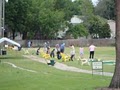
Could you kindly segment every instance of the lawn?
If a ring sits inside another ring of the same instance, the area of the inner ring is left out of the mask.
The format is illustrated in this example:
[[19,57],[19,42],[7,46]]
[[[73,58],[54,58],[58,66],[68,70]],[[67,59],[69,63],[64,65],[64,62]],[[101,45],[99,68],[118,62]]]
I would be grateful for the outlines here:
[[[95,51],[95,57],[96,59],[100,59],[102,61],[113,60],[114,62],[115,58],[115,47],[97,47]],[[84,69],[91,70],[91,66],[87,65],[83,65],[83,67],[79,61],[78,62],[79,55],[80,57],[79,52],[79,47],[75,47],[76,53],[75,58],[73,62],[72,61],[68,62],[63,62],[60,60],[54,59],[57,61],[68,65],[77,67],[78,68]],[[109,65],[103,64],[103,68],[105,72],[114,72],[114,69],[115,65]],[[89,56],[89,51],[88,47],[84,47],[84,58],[87,58],[88,60]],[[65,49],[65,53],[69,55],[70,53],[70,48],[68,47],[66,48]],[[31,53],[33,53],[33,50],[35,53],[35,49],[32,49]],[[52,47],[51,51],[53,49]]]
[[[23,52],[21,51],[16,51],[8,50],[6,56],[0,56],[1,63],[0,64],[0,90],[95,90],[95,88],[103,87],[107,87],[109,84],[112,77],[108,77],[104,76],[94,75],[81,73],[66,71],[64,71],[56,69],[54,67],[46,65],[46,64],[39,63],[35,61],[30,60],[22,56]],[[106,60],[115,60],[115,52],[114,47],[99,47],[96,49],[95,56],[96,58],[100,58]],[[91,67],[87,65],[81,66],[81,64],[79,64],[77,60],[76,60],[72,62],[61,62],[59,59],[59,62],[64,63],[68,65],[74,66],[79,68],[91,70]],[[24,70],[23,70],[16,68],[14,68],[10,65],[2,62],[9,62],[14,64],[17,66],[22,68],[37,71],[35,72],[31,72]],[[106,65],[105,67],[106,71],[111,72],[113,72],[114,68],[114,65]],[[88,49],[89,48],[85,47],[85,57],[87,58],[89,55]],[[35,55],[36,48],[31,48],[33,49],[29,49],[30,53],[34,55]],[[69,53],[69,48],[66,48],[66,52],[64,53]],[[78,47],[76,47],[76,52],[78,52]],[[78,53],[75,55],[78,56]],[[58,61],[57,59],[56,61]]]

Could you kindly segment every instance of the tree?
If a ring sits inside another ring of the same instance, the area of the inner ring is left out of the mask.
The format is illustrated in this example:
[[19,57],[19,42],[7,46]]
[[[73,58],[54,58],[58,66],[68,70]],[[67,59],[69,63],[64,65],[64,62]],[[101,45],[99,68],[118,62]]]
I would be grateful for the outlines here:
[[[36,36],[38,37],[37,39],[52,39],[56,38],[57,34],[57,33],[59,30],[63,30],[64,31],[67,26],[68,28],[68,24],[65,24],[70,21],[70,20],[74,14],[78,15],[87,16],[92,14],[93,12],[93,6],[91,0],[77,0],[74,2],[71,1],[73,0],[14,0],[10,0],[6,5],[6,25],[8,26],[9,30],[11,30],[13,34],[13,40],[15,37],[15,33],[18,32],[22,34],[24,40],[25,39],[36,39]],[[85,9],[84,7],[85,5]]]
[[54,39],[56,35],[56,34],[58,31],[59,30],[62,28],[62,24],[63,24],[65,20],[64,19],[64,12],[62,11],[57,10],[57,8],[55,11],[54,4],[54,0],[47,0],[43,2],[41,6],[41,9],[39,13],[40,17],[39,15],[40,26],[41,24],[40,28],[42,29],[42,32],[44,39]]
[[110,33],[111,33],[109,25],[108,25],[106,20],[98,16],[92,15],[92,16],[85,18],[84,21],[85,26],[87,27],[92,38],[109,38],[110,37]]
[[95,14],[100,15],[102,17],[107,18],[105,19],[110,19],[114,20],[115,18],[115,12],[114,14],[115,10],[115,0],[99,0],[99,2],[95,8]]
[[91,0],[75,0],[73,3],[73,8],[75,16],[76,15],[89,16],[92,14],[93,14],[94,8],[94,7]]
[[53,38],[56,33],[59,29],[64,21],[64,12],[56,10],[55,11],[54,4],[55,0],[37,0],[39,1],[33,0],[21,0],[13,1],[15,0],[10,0],[8,4],[6,6],[6,23],[8,26],[11,31],[12,29],[13,35],[13,40],[15,37],[14,33],[19,32],[23,35],[23,39],[30,39],[34,38],[35,34],[39,32],[43,38]]
[[99,38],[110,38],[111,34],[111,30],[110,29],[109,24],[106,23],[101,26],[101,31],[100,29],[98,36],[99,34]]
[[77,25],[70,24],[69,26],[69,30],[65,33],[68,35],[74,38],[85,37],[83,36],[88,36],[88,31],[86,27],[81,23],[82,24],[75,24]]
[[6,9],[5,14],[6,18],[5,16],[6,20],[6,23],[5,23],[9,28],[12,32],[13,38],[14,40],[15,38],[15,33],[17,32],[21,32],[21,33],[25,32],[24,33],[28,31],[25,30],[26,24],[27,14],[30,0],[17,0],[13,1],[15,0],[11,0],[7,3],[9,4],[6,4]]
[[63,20],[64,16],[65,15],[61,12],[56,11],[52,11],[48,9],[47,9],[41,14],[39,15],[41,15],[40,19],[42,20],[40,20],[41,24],[41,28],[43,32],[42,31],[44,39],[50,39],[55,38],[55,35],[61,27],[62,25]]
[[55,4],[54,8],[57,10],[64,12],[65,15],[64,18],[66,21],[69,21],[71,18],[75,13],[74,12],[74,8],[73,10],[74,6],[72,0],[55,0]]
[[115,0],[116,6],[116,62],[114,74],[112,78],[111,82],[109,86],[109,88],[120,88],[120,1],[119,0]]

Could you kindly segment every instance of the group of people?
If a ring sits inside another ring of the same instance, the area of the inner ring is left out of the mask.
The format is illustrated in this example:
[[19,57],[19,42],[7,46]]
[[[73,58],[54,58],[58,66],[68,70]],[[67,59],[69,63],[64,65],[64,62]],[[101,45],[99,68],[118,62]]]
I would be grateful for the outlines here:
[[[96,46],[92,44],[89,46],[89,59],[94,59],[94,54]],[[70,54],[71,55],[70,60],[73,61],[73,59],[75,56],[75,49],[73,45],[71,45],[71,49]],[[80,58],[83,59],[84,57],[84,49],[85,48],[81,47],[79,49]]]
[[[47,42],[45,42],[43,46],[44,50],[43,50],[46,54],[50,54],[50,57],[53,58],[55,57],[55,51],[56,53],[57,59],[61,59],[61,57],[60,53],[64,53],[65,47],[65,43],[60,44],[56,44],[55,46],[56,47],[51,50],[50,49],[50,44],[47,40]],[[39,55],[40,51],[39,53],[40,48],[41,47],[39,47],[36,52],[36,55]]]
[[[96,46],[92,44],[89,46],[89,59],[94,59],[94,54]],[[84,58],[84,48],[82,47],[81,46],[79,50],[80,52],[80,57],[81,59]]]
[[[51,50],[50,49],[50,43],[49,42],[45,42],[43,46],[44,50],[44,51],[46,54],[50,54],[50,57],[53,58],[55,57],[55,54],[58,60],[61,59],[61,53],[64,53],[65,49],[65,43],[57,44],[54,46],[56,47]],[[89,46],[89,53],[90,51],[89,59],[93,59],[94,58],[94,54],[96,46],[92,44]],[[75,56],[75,49],[74,45],[70,45],[70,61],[74,61],[73,60]],[[79,54],[81,59],[84,58],[84,49],[85,48],[81,47],[79,49]],[[40,55],[39,54],[40,47],[39,47],[36,52],[36,55]]]

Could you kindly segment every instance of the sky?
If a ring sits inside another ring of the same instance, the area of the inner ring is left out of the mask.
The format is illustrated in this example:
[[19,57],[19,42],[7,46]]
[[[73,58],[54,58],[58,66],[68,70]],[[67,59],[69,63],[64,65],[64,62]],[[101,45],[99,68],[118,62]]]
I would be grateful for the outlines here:
[[[99,0],[92,0],[94,6],[95,5],[96,5],[98,1]],[[73,0],[71,1],[76,1],[74,0]]]
[[99,0],[92,0],[93,4],[96,5],[98,1]]

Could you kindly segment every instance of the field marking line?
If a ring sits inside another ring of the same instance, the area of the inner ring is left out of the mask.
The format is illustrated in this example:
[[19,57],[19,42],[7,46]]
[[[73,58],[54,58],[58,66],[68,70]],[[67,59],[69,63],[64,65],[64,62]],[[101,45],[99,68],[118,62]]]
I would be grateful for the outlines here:
[[4,63],[8,64],[15,68],[19,68],[18,69],[27,71],[36,73],[38,72],[33,70],[22,68],[23,67],[19,67],[12,63],[8,62],[1,62]]

